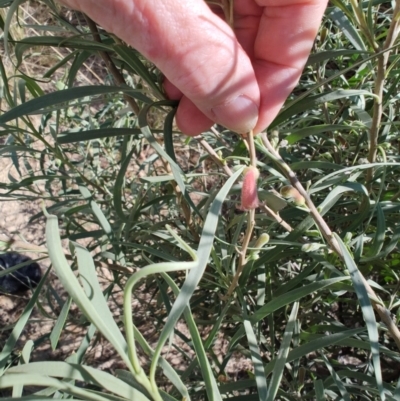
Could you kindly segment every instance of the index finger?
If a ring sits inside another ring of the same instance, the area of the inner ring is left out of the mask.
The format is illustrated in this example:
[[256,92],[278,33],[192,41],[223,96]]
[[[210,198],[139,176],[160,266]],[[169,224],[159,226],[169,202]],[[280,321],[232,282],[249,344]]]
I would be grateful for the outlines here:
[[260,132],[271,123],[278,113],[284,102],[298,82],[305,64],[307,60],[323,16],[328,0],[255,0],[259,6],[264,7],[260,20],[259,27],[254,47],[253,64],[261,94],[261,101],[259,118],[254,131]]

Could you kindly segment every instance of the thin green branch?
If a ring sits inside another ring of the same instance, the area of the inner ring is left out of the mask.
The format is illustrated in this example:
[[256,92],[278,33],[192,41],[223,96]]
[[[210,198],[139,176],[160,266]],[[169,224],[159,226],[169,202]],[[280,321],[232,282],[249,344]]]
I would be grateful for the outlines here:
[[[200,144],[206,151],[210,156],[213,161],[224,170],[229,177],[233,175],[233,173],[229,166],[223,163],[223,162],[213,148],[209,144],[204,138],[198,139]],[[290,232],[294,230],[286,221],[281,218],[279,214],[275,212],[265,204],[261,203],[259,207],[270,217],[287,231]],[[255,158],[255,152],[254,141],[253,145],[252,150]]]
[[[237,270],[233,279],[228,289],[225,299],[229,298],[237,286],[240,276],[247,261],[246,253],[252,237],[255,224],[255,209],[250,209],[248,212],[248,219],[247,226],[242,245],[241,249],[239,252],[239,261]],[[254,139],[254,135],[251,129],[246,138],[249,150],[250,164],[251,166],[256,167],[257,163],[257,158],[255,148]]]
[[225,171],[225,172],[228,176],[232,176],[233,174],[230,168],[225,164],[223,162],[215,151],[211,146],[204,138],[200,137],[198,138],[197,138],[199,143],[203,148],[209,155],[214,162]]
[[[399,34],[400,23],[399,19],[400,13],[400,0],[397,0],[393,11],[393,15],[389,29],[382,49],[375,49],[376,52],[383,50],[378,56],[378,61],[374,89],[374,94],[376,98],[374,101],[372,122],[371,124],[369,140],[370,138],[368,161],[371,163],[375,163],[377,154],[379,134],[383,112],[383,93],[389,58],[391,53],[390,50],[394,44]],[[374,169],[372,168],[367,171],[367,188],[371,191]]]
[[239,257],[238,268],[225,296],[224,299],[228,299],[230,297],[237,286],[240,276],[247,261],[247,257],[246,256],[248,247],[252,236],[255,223],[255,209],[248,210],[248,219],[247,226],[244,238],[241,249],[238,253],[239,253]]
[[132,319],[132,311],[131,296],[135,286],[142,278],[152,274],[165,273],[182,270],[189,270],[196,267],[198,263],[197,253],[190,247],[168,226],[165,226],[169,232],[182,247],[192,257],[193,261],[189,262],[168,262],[151,264],[141,269],[132,275],[127,282],[124,291],[124,322],[126,334],[126,338],[128,345],[128,356],[134,370],[135,378],[139,383],[143,385],[152,396],[154,401],[162,401],[155,379],[155,374],[160,356],[160,349],[158,348],[154,352],[150,370],[149,379],[144,373],[137,355],[135,340],[135,328]]
[[360,6],[357,0],[350,0],[354,13],[354,16],[356,20],[357,24],[365,36],[368,41],[370,45],[375,51],[379,51],[379,46],[377,42],[375,40],[373,32],[371,32],[366,21],[364,13],[360,7]]

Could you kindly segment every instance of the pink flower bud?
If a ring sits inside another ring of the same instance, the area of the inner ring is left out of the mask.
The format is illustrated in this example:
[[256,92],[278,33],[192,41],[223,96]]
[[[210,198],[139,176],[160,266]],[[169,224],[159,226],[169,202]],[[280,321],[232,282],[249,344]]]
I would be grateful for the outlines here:
[[257,180],[259,177],[259,171],[256,167],[250,166],[252,167],[247,167],[244,171],[244,177],[242,186],[241,199],[241,208],[244,210],[248,210],[257,208],[259,206],[259,202],[257,190]]

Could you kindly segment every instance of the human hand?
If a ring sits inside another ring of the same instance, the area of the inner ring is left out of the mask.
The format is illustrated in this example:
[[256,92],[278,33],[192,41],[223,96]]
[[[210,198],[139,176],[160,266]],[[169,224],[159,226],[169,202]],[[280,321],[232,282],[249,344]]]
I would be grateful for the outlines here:
[[253,128],[256,134],[266,128],[273,120],[298,81],[310,51],[328,0],[234,0],[234,32],[222,18],[222,10],[216,13],[202,0],[61,0],[65,5],[83,12],[109,32],[114,34],[136,49],[157,66],[166,75],[165,89],[168,96],[173,99],[180,99],[176,119],[179,128],[188,135],[198,135],[216,123],[243,134]]

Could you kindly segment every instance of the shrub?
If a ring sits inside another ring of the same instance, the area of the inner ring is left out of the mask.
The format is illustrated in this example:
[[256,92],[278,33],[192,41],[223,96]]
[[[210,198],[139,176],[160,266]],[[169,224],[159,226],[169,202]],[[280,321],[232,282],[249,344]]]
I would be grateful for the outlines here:
[[[164,98],[160,73],[141,55],[85,19],[70,20],[50,1],[43,2],[52,23],[24,27],[38,34],[15,39],[12,23],[24,5],[21,1],[1,2],[7,13],[2,21],[5,44],[17,69],[13,71],[0,61],[4,109],[0,119],[4,141],[0,154],[11,159],[16,172],[9,183],[2,183],[3,197],[45,201],[46,242],[51,263],[67,293],[49,339],[54,349],[72,317],[70,309],[74,303],[82,315],[79,321],[88,331],[75,353],[62,361],[28,362],[36,342],[27,342],[17,358],[12,352],[35,304],[47,302],[42,294],[52,289],[45,275],[8,338],[0,355],[0,388],[12,388],[13,399],[73,398],[89,400],[132,399],[137,400],[220,399],[247,400],[399,399],[398,384],[400,336],[397,327],[399,275],[398,128],[398,93],[397,44],[399,2],[332,1],[300,82],[266,135],[240,137],[218,126],[194,139],[183,138],[173,124],[176,103]],[[85,357],[98,331],[126,364],[126,369],[107,372],[85,365]],[[157,341],[154,350],[132,314],[132,297],[150,289],[157,299],[158,312],[149,304],[151,320],[156,321]],[[259,208],[240,209],[241,175],[245,166],[259,169],[258,190]],[[99,76],[103,83],[82,84],[77,77],[91,58],[101,56],[108,72]],[[59,60],[44,69],[41,77],[25,68],[32,57],[38,64],[51,48],[57,48]],[[253,365],[242,377],[231,377],[226,367],[236,353]],[[179,351],[186,369],[176,371],[168,361],[167,343]],[[122,288],[124,292],[123,307],[113,316],[108,300]],[[107,285],[99,281],[99,265],[112,271]],[[214,345],[222,335],[228,345],[222,354],[215,355]],[[177,321],[183,322],[191,337],[178,330]],[[179,348],[175,335],[183,340],[187,349]],[[69,251],[62,248],[61,239],[68,239]],[[169,386],[162,386],[164,374]]]

